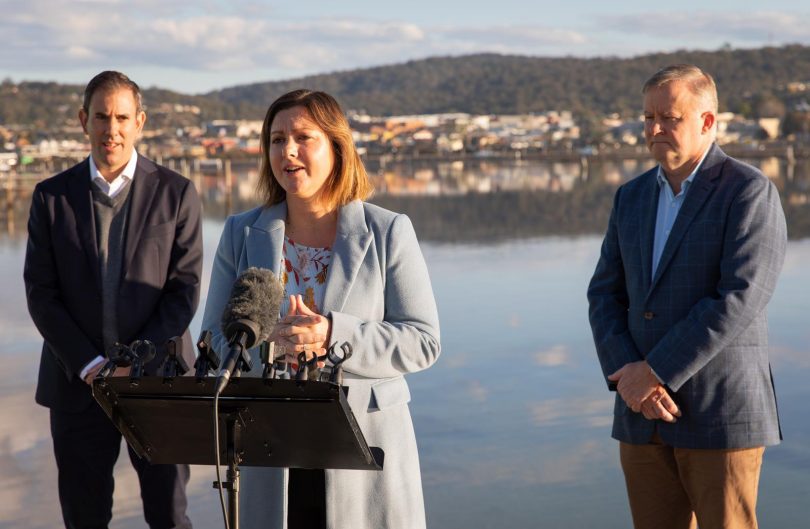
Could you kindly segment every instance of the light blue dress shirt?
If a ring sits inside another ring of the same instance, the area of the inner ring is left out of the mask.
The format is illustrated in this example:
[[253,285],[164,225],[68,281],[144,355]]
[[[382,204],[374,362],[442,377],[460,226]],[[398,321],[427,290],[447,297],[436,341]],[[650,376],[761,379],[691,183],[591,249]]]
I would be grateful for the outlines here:
[[657,179],[660,187],[654,237],[654,245],[652,259],[652,277],[655,277],[656,271],[666,243],[687,193],[708,152],[708,148],[693,171],[681,185],[681,191],[675,195],[661,166],[658,166]]

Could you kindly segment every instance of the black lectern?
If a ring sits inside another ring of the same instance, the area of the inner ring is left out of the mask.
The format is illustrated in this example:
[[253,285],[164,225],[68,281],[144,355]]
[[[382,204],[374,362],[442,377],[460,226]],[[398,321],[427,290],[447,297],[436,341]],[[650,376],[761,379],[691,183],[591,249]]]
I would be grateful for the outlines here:
[[[220,445],[220,459],[229,466],[227,489],[232,487],[229,518],[238,521],[238,465],[325,469],[348,469],[381,470],[384,456],[381,449],[368,446],[346,400],[345,388],[330,382],[241,377],[232,379],[219,398],[219,437],[228,441]],[[168,379],[155,376],[132,381],[129,377],[97,377],[92,384],[94,397],[136,452],[151,463],[215,465],[214,396],[215,377],[196,380],[193,376]]]
[[[317,381],[299,382],[291,380],[243,377],[233,379],[219,397],[220,437],[226,440],[228,419],[235,420],[239,431],[238,449],[241,453],[240,465],[306,468],[329,468],[381,470],[382,451],[368,447],[346,400],[342,387],[332,383]],[[178,377],[164,383],[163,377],[142,377],[135,386],[127,376],[94,380],[93,393],[98,402],[137,453],[152,463],[214,465],[213,406],[214,377],[197,382],[194,377]],[[227,455],[223,449],[220,455],[224,461]]]

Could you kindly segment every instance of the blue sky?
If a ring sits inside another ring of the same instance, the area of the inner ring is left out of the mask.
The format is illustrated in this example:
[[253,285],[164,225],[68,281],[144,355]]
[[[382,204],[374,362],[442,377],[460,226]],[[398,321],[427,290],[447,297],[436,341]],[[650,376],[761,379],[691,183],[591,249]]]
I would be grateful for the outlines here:
[[101,69],[122,70],[144,87],[157,86],[192,94],[235,85],[396,63],[428,57],[487,52],[552,57],[632,56],[650,52],[683,49],[717,49],[727,43],[738,49],[796,43],[810,45],[810,3],[804,0],[734,1],[686,0],[664,3],[632,1],[559,0],[554,2],[531,0],[447,0],[306,1],[206,0],[0,0],[0,77],[21,80],[47,80],[83,84]]

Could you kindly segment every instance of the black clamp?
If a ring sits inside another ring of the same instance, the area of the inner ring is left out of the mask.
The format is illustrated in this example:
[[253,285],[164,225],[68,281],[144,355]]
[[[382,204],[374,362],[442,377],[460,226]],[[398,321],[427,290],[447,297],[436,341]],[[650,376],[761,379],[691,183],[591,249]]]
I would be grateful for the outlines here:
[[115,344],[107,349],[106,354],[108,360],[101,370],[97,374],[96,378],[106,378],[113,375],[117,367],[127,367],[131,366],[135,358],[130,348],[123,344],[116,342]]
[[180,352],[182,348],[182,337],[176,336],[168,340],[166,346],[167,350],[167,354],[161,367],[161,371],[164,378],[163,383],[170,383],[176,377],[185,374],[189,369],[188,365]]
[[308,361],[306,358],[307,351],[303,351],[297,356],[298,362],[298,370],[296,374],[296,381],[300,382],[311,381],[317,381],[320,377],[321,370],[318,366],[318,362],[322,362],[327,359],[328,355],[318,356],[315,353]]
[[[322,356],[314,356],[310,359],[306,361],[306,353],[303,352],[298,355],[299,368],[295,379],[300,382],[315,380],[324,380],[339,385],[343,385],[343,363],[352,356],[353,350],[351,345],[347,342],[343,342],[337,350],[337,343],[334,343],[328,347],[326,353]],[[321,369],[317,367],[318,362],[326,362],[327,360],[331,365],[331,373],[321,376]]]
[[274,379],[290,379],[286,360],[280,360],[275,358],[275,346],[274,342],[262,341],[259,346],[260,359],[264,366],[262,377],[266,383],[271,384]]
[[340,347],[340,354],[335,351],[336,343],[331,345],[327,350],[327,358],[332,365],[332,371],[330,381],[331,382],[341,386],[343,383],[343,363],[352,356],[353,350],[349,342],[343,342]]
[[208,330],[203,330],[196,344],[199,354],[194,364],[196,381],[201,384],[212,370],[218,369],[220,362],[220,358],[211,346],[212,336],[212,331]]
[[143,376],[144,365],[153,359],[156,354],[156,349],[154,343],[148,340],[135,340],[130,345],[130,349],[134,359],[132,363],[132,368],[130,374],[130,385],[138,385],[141,377]]

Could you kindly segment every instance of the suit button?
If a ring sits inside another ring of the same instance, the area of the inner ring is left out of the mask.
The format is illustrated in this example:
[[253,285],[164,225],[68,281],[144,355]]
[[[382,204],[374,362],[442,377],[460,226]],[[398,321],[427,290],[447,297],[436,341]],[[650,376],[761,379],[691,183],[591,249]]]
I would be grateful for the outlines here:
[[656,315],[652,312],[648,311],[643,314],[644,319],[648,320],[652,320],[655,316]]

